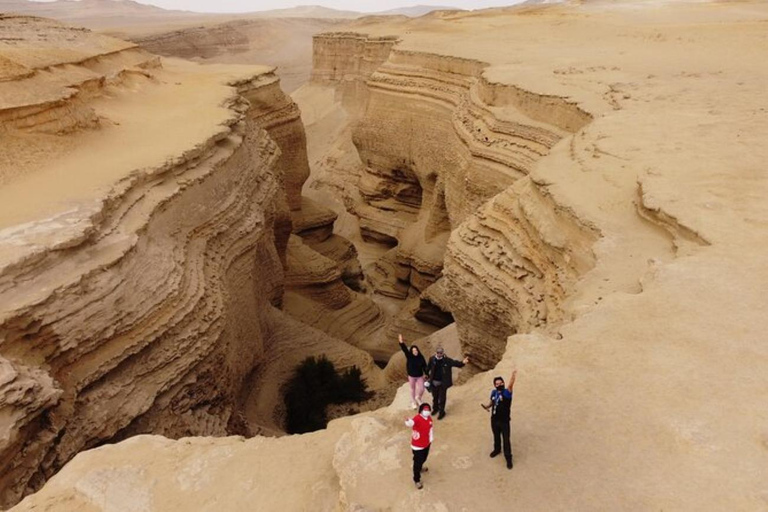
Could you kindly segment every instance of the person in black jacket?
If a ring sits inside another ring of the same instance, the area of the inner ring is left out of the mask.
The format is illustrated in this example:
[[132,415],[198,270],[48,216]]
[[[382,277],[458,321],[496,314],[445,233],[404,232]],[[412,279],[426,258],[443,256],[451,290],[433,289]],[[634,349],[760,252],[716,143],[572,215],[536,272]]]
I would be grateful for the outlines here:
[[412,345],[408,349],[404,341],[401,333],[399,336],[399,345],[406,358],[406,368],[411,391],[412,403],[412,408],[415,409],[421,405],[422,401],[422,397],[425,389],[424,382],[424,375],[426,374],[427,364],[425,359],[416,345]]
[[437,419],[440,420],[444,418],[447,398],[447,389],[452,386],[452,367],[463,367],[469,362],[469,358],[465,357],[462,361],[458,361],[445,356],[444,349],[438,345],[436,350],[436,354],[430,358],[427,368],[430,390],[433,394],[433,414],[438,413]]

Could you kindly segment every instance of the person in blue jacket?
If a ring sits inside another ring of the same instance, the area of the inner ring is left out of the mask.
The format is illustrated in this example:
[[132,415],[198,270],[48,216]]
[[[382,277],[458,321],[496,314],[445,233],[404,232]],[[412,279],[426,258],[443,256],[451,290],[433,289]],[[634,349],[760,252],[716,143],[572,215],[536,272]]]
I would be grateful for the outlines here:
[[502,444],[508,470],[513,468],[513,459],[510,438],[511,407],[513,396],[513,387],[516,379],[517,369],[511,375],[509,386],[505,387],[503,378],[499,376],[494,378],[494,388],[491,392],[490,397],[490,403],[480,405],[485,409],[491,412],[491,424],[494,440],[494,448],[490,455],[491,459],[497,456],[502,452]]

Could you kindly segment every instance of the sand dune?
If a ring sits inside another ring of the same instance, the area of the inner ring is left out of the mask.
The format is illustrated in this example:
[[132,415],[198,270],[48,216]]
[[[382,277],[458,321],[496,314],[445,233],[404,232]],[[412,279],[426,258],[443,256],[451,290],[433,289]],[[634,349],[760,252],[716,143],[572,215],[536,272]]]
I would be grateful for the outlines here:
[[284,91],[291,92],[309,80],[312,63],[312,35],[327,30],[333,30],[344,22],[332,19],[277,18],[199,24],[194,27],[166,31],[166,27],[157,27],[149,34],[146,27],[111,30],[110,34],[135,42],[147,50],[159,55],[185,58],[205,62],[230,63],[237,64],[258,63],[276,66]]

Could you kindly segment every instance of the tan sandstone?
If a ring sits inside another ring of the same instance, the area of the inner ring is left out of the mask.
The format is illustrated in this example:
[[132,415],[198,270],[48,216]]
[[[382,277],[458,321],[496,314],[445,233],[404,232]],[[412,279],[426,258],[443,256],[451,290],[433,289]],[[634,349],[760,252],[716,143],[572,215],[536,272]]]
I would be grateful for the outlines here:
[[[309,158],[318,197],[338,194],[340,231],[359,228],[371,247],[357,245],[364,264],[386,267],[373,287],[419,301],[453,316],[455,323],[436,332],[422,344],[453,343],[449,352],[469,351],[473,362],[450,393],[447,419],[438,423],[423,492],[414,489],[409,474],[408,432],[401,422],[410,411],[405,386],[389,407],[332,422],[327,431],[281,438],[168,440],[146,436],[80,454],[38,493],[25,499],[15,510],[107,510],[137,502],[146,510],[423,510],[762,510],[768,508],[768,418],[762,405],[768,401],[765,246],[768,241],[768,180],[764,174],[768,128],[766,4],[741,2],[587,2],[462,13],[438,13],[414,20],[360,20],[343,32],[316,37],[313,83],[293,95],[308,118]],[[513,416],[514,470],[488,458],[491,433],[479,402],[486,399],[493,375],[506,375],[519,369]],[[17,401],[17,422],[57,398],[58,391],[30,364],[12,363],[19,389],[46,389],[33,395],[38,403]],[[297,269],[295,279],[337,297],[331,257]],[[384,375],[400,379],[395,358]],[[343,178],[334,177],[334,160],[340,161]]]

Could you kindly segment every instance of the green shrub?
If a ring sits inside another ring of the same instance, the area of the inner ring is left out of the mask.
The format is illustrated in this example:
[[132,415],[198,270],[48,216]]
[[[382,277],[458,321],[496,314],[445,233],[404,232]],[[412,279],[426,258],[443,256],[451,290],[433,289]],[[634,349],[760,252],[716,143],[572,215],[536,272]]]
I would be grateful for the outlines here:
[[296,369],[292,378],[287,385],[285,396],[287,411],[287,432],[292,433],[305,433],[325,428],[328,421],[326,411],[327,405],[354,402],[358,403],[371,397],[372,393],[368,391],[359,368],[353,367],[339,374],[332,363],[324,355],[319,358],[311,357],[304,360]]

